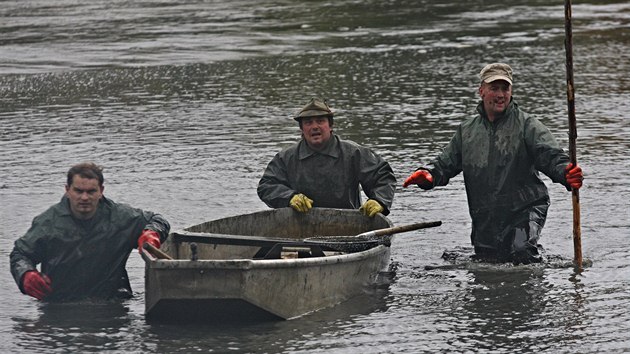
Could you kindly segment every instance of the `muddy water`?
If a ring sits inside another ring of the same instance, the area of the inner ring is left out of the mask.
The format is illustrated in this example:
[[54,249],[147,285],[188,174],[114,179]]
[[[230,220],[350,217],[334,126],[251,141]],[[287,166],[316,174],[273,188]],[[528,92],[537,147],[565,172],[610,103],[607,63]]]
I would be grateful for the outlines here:
[[398,236],[392,247],[392,267],[365,295],[340,306],[289,322],[221,327],[155,325],[144,322],[143,262],[132,255],[128,267],[136,297],[121,304],[75,304],[44,306],[19,293],[9,273],[8,256],[14,240],[27,230],[32,218],[60,199],[68,166],[89,159],[105,166],[106,194],[114,200],[165,214],[175,229],[216,218],[266,209],[254,191],[264,168],[275,152],[297,140],[300,132],[290,115],[312,95],[324,95],[337,112],[334,131],[343,137],[371,147],[390,162],[400,182],[419,165],[436,155],[459,123],[476,106],[477,71],[488,62],[505,61],[515,68],[514,96],[521,106],[547,124],[565,147],[567,136],[563,7],[543,1],[485,2],[430,1],[307,2],[293,1],[109,1],[26,1],[4,1],[0,15],[0,251],[5,260],[0,270],[0,352],[83,352],[100,350],[146,352],[427,352],[484,350],[498,352],[624,352],[630,350],[630,283],[629,151],[630,112],[630,5],[618,0],[574,4],[574,56],[578,126],[578,158],[587,175],[581,194],[583,252],[592,265],[580,274],[565,265],[573,256],[570,194],[548,180],[553,205],[541,241],[555,261],[544,267],[497,267],[445,262],[440,257],[445,250],[465,255],[468,250],[470,224],[461,175],[444,188],[428,191],[398,188],[390,219],[396,224],[442,219],[442,227]]

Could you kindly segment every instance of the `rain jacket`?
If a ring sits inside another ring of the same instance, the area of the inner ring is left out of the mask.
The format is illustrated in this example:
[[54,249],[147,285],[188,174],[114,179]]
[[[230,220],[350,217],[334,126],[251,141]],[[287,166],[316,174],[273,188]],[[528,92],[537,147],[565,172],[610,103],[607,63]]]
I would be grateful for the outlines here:
[[323,151],[318,152],[310,148],[304,139],[294,145],[279,152],[268,165],[259,183],[257,191],[260,199],[273,208],[288,207],[291,197],[300,193],[312,199],[314,207],[322,207],[348,209],[358,209],[361,205],[359,184],[368,198],[378,201],[384,208],[383,214],[387,215],[393,202],[396,180],[390,165],[383,159],[369,149],[347,140],[342,140],[334,134]]
[[535,232],[539,233],[545,222],[549,200],[547,188],[539,176],[538,170],[542,172],[554,182],[563,184],[570,190],[564,175],[569,158],[561,148],[552,134],[541,122],[519,109],[518,104],[512,100],[502,117],[498,117],[493,123],[489,121],[481,103],[477,108],[479,114],[464,121],[459,127],[449,143],[440,155],[426,167],[434,178],[434,186],[442,186],[447,184],[451,178],[463,171],[470,214],[473,222],[471,240],[476,249],[481,248],[495,250],[499,250],[512,240],[505,240],[517,225],[533,220]]
[[116,203],[104,197],[100,200],[95,216],[89,220],[80,220],[73,217],[70,208],[68,198],[64,195],[60,202],[33,219],[32,225],[24,236],[15,241],[13,250],[10,255],[11,272],[20,290],[24,292],[21,281],[25,272],[36,269],[36,265],[41,263],[41,271],[51,279],[53,292],[45,301],[74,301],[86,298],[95,298],[106,299],[124,297],[130,297],[132,293],[125,267],[128,258],[133,249],[137,247],[137,241],[143,229],[155,230],[165,241],[171,226],[161,215]]

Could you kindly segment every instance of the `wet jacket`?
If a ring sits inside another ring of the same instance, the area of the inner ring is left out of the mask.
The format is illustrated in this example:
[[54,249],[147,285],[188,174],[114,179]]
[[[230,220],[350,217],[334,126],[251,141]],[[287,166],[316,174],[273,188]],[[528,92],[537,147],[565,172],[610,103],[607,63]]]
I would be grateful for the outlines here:
[[291,198],[296,194],[301,193],[313,200],[313,206],[346,209],[358,209],[361,205],[359,184],[368,198],[378,201],[384,208],[384,215],[388,214],[393,201],[396,181],[392,169],[386,161],[369,149],[347,140],[342,140],[334,134],[323,151],[318,152],[310,148],[304,139],[294,145],[279,152],[268,165],[258,185],[258,195],[269,207],[276,208],[287,207]]
[[72,216],[68,200],[65,195],[60,202],[35,218],[30,228],[24,236],[15,241],[13,250],[10,255],[11,272],[22,293],[21,279],[25,272],[36,269],[36,265],[41,263],[41,271],[51,278],[53,293],[44,300],[49,301],[73,301],[85,298],[99,298],[131,297],[131,290],[125,265],[132,250],[137,247],[137,241],[143,229],[149,229],[158,232],[162,240],[166,240],[170,227],[169,223],[160,215],[116,203],[104,197],[100,200],[96,213],[92,219],[86,221],[77,219]]
[[[560,147],[553,135],[541,122],[519,109],[518,104],[512,100],[503,116],[492,122],[488,120],[482,104],[477,107],[478,115],[465,120],[459,127],[449,143],[440,155],[427,168],[434,177],[434,186],[442,186],[447,184],[451,178],[463,171],[470,214],[473,222],[472,241],[475,246],[493,249],[499,248],[510,225],[518,221],[510,219],[519,215],[526,217],[531,214],[528,208],[540,207],[546,210],[549,200],[547,188],[539,176],[538,170],[542,172],[554,182],[568,186],[564,174],[564,169],[569,162],[569,157]],[[544,225],[546,212],[540,214],[543,220],[537,220],[540,226]]]

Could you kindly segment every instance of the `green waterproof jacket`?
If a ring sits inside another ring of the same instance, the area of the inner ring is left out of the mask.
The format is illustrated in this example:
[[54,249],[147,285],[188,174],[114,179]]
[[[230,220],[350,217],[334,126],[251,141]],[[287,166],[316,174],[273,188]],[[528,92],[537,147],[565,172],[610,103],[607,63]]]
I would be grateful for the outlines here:
[[[540,121],[520,110],[516,102],[512,101],[503,116],[492,122],[488,120],[482,104],[477,107],[478,114],[462,122],[453,137],[441,154],[426,167],[434,177],[434,186],[442,186],[448,184],[449,180],[463,171],[469,209],[473,224],[472,243],[476,246],[492,249],[498,249],[506,232],[506,226],[517,220],[508,220],[516,215],[524,215],[527,208],[539,205],[548,205],[549,201],[548,192],[544,182],[540,179],[538,171],[542,172],[554,182],[563,184],[569,189],[563,172],[569,161],[569,157],[560,147],[553,135]],[[543,216],[543,220],[536,220],[541,228],[545,221]]]
[[21,281],[25,272],[36,269],[36,264],[41,264],[41,271],[51,279],[53,292],[45,301],[73,301],[89,298],[109,299],[119,297],[130,297],[132,293],[125,267],[128,258],[133,249],[137,247],[137,241],[143,229],[154,230],[160,234],[161,240],[165,240],[171,227],[161,215],[116,203],[102,196],[96,214],[91,220],[85,221],[74,218],[71,213],[68,199],[65,195],[60,202],[33,219],[32,225],[24,236],[15,241],[13,250],[10,255],[11,272],[19,288],[23,292]]
[[291,197],[300,193],[312,199],[314,207],[322,207],[348,209],[358,209],[361,205],[359,184],[368,198],[378,201],[384,208],[384,215],[388,214],[394,198],[396,179],[390,166],[385,160],[369,149],[347,140],[342,140],[334,134],[323,151],[318,152],[310,148],[304,139],[294,145],[279,152],[268,165],[259,183],[257,191],[260,199],[273,208],[288,207]]

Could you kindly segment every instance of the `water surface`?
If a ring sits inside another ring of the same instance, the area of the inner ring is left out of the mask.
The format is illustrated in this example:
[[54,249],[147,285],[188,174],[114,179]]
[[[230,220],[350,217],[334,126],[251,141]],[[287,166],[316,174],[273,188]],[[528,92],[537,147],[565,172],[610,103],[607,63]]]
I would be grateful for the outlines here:
[[[105,166],[105,194],[115,200],[164,214],[176,229],[217,218],[266,209],[256,194],[257,181],[274,153],[297,140],[300,132],[291,115],[313,95],[325,95],[336,112],[335,133],[374,149],[390,162],[399,181],[436,155],[449,140],[459,122],[474,111],[477,101],[478,72],[487,62],[506,61],[515,69],[514,97],[522,107],[548,125],[563,146],[568,146],[567,129],[563,5],[546,1],[484,2],[432,1],[154,1],[23,1],[4,1],[0,14],[0,255],[5,258],[0,273],[0,352],[85,352],[101,350],[117,352],[284,352],[395,353],[488,351],[497,352],[625,352],[630,350],[630,243],[628,159],[630,124],[630,5],[622,1],[594,1],[574,4],[574,62],[578,127],[578,158],[588,178],[580,192],[583,252],[592,265],[580,273],[559,264],[537,267],[451,266],[440,258],[444,250],[465,250],[469,245],[470,222],[461,175],[444,188],[427,191],[398,188],[390,219],[396,224],[442,220],[442,227],[399,235],[392,246],[392,267],[363,296],[336,307],[292,321],[238,326],[179,326],[151,324],[144,321],[144,264],[134,253],[127,266],[136,297],[121,304],[83,304],[45,305],[20,294],[9,273],[8,258],[14,240],[26,232],[32,219],[62,197],[66,170],[77,161],[92,160]],[[549,253],[569,262],[573,256],[571,195],[547,179],[553,203],[541,241]]]

